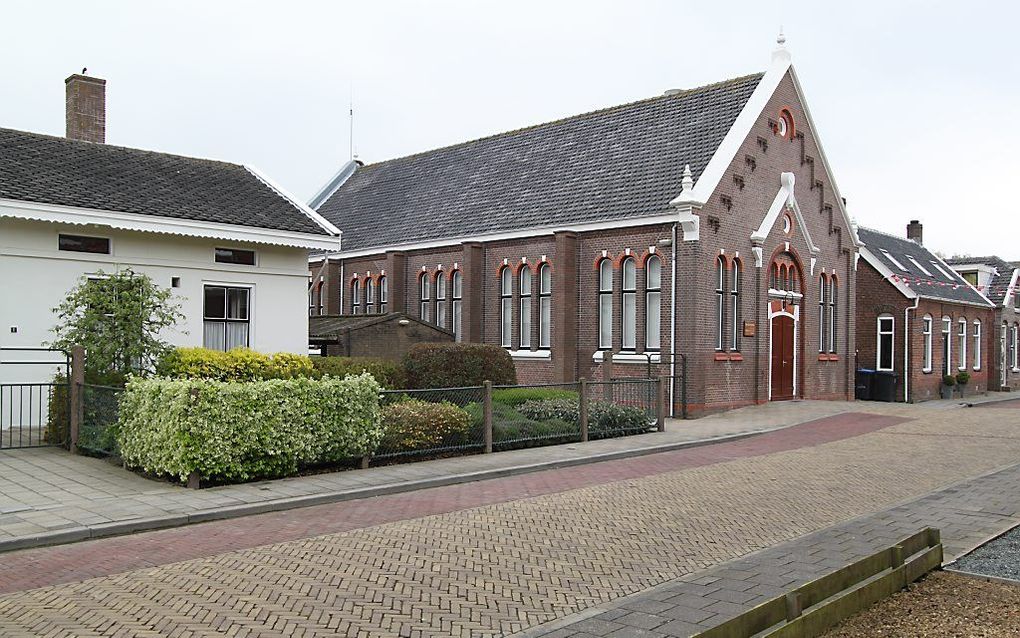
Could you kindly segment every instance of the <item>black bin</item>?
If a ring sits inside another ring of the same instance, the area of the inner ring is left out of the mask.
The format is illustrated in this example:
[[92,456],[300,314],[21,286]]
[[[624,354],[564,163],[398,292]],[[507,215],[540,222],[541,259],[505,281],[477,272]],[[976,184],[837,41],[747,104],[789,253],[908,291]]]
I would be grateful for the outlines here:
[[856,369],[855,386],[855,398],[858,400],[871,400],[872,396],[872,388],[875,371],[870,369]]
[[871,399],[876,401],[893,402],[896,400],[897,377],[894,372],[876,371],[873,376],[871,391]]

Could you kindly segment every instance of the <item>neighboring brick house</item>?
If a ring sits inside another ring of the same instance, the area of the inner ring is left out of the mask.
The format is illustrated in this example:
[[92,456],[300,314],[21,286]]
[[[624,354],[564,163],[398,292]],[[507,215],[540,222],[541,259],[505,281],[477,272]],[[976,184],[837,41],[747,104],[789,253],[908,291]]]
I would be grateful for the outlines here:
[[[311,262],[311,314],[406,312],[452,330],[458,339],[502,345],[511,351],[521,383],[563,382],[599,377],[606,351],[613,352],[613,376],[679,375],[681,356],[687,357],[689,407],[696,413],[789,398],[848,399],[853,397],[853,364],[856,237],[822,149],[787,51],[779,46],[767,72],[681,91],[376,164],[348,163],[310,203],[316,211],[344,229],[343,251]],[[669,390],[675,406],[680,387],[673,383]]]
[[946,260],[948,264],[987,297],[995,305],[994,330],[989,330],[988,341],[990,346],[989,371],[989,389],[1015,391],[1020,389],[1020,298],[1020,266],[991,255],[991,257],[963,257]]
[[972,375],[966,392],[982,393],[989,388],[990,345],[994,313],[993,304],[939,257],[923,246],[922,224],[912,220],[907,228],[907,239],[864,228],[857,229],[862,259],[857,271],[857,367],[895,373],[897,382],[897,401],[915,402],[939,398],[943,376],[966,372]]

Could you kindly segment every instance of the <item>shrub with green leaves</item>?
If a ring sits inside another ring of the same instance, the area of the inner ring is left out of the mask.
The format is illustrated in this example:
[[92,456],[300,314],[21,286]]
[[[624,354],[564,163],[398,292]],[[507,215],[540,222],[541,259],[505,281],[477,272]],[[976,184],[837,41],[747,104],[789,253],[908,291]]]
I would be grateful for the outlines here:
[[[619,405],[611,402],[599,401],[589,401],[588,406],[588,425],[590,438],[603,438],[614,434],[642,432],[649,429],[650,421],[646,411],[636,407]],[[519,412],[527,418],[538,421],[560,420],[580,425],[580,414],[579,399],[549,399],[527,402],[518,407]]]
[[478,386],[487,380],[496,385],[512,385],[516,383],[516,370],[510,355],[504,348],[493,345],[466,343],[420,343],[411,347],[404,357],[403,366],[407,376],[407,388],[442,388]]
[[468,412],[449,402],[434,403],[416,399],[405,399],[382,408],[383,438],[379,448],[379,453],[399,453],[465,444],[471,429],[471,418]]
[[203,481],[236,482],[294,474],[300,467],[328,463],[369,454],[376,448],[382,436],[379,400],[380,386],[370,374],[355,377],[314,379],[303,378],[231,383],[205,379],[131,379],[121,397],[118,442],[125,464],[155,475],[185,480],[195,471]]
[[224,381],[250,381],[276,379],[290,379],[315,376],[315,368],[310,357],[291,353],[264,354],[247,348],[236,348],[226,352],[222,351],[195,347],[189,348],[184,347],[171,350],[157,364],[157,373],[162,376],[173,378],[197,378]]
[[384,359],[365,357],[312,357],[311,361],[314,367],[316,377],[331,376],[342,378],[349,374],[359,375],[366,372],[370,374],[384,387],[388,389],[402,389],[404,385],[404,372],[399,363]]
[[561,388],[551,387],[514,387],[512,388],[498,388],[493,390],[492,395],[493,402],[502,403],[513,407],[517,407],[527,402],[554,399],[561,399],[579,401],[578,392]]

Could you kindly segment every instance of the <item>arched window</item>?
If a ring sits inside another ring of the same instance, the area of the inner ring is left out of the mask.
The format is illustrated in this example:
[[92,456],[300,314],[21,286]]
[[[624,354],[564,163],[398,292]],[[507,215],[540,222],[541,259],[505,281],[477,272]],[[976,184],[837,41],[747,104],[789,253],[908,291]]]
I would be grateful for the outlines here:
[[931,372],[933,363],[932,358],[933,321],[933,319],[930,315],[925,315],[922,320],[923,350],[922,372]]
[[430,321],[431,282],[427,272],[422,272],[419,278],[420,297],[419,310],[419,317],[424,321]]
[[636,260],[632,257],[626,257],[622,263],[622,313],[621,322],[622,350],[636,351]]
[[436,293],[436,325],[442,328],[446,328],[447,309],[446,305],[447,297],[447,281],[443,271],[439,270],[435,275]]
[[952,322],[951,318],[947,316],[943,316],[942,321],[942,331],[943,369],[943,375],[952,375]]
[[645,267],[646,271],[645,292],[645,318],[646,338],[645,349],[649,351],[660,351],[661,336],[661,261],[658,256],[653,255],[648,258]]
[[877,324],[877,346],[876,369],[880,371],[893,371],[894,367],[894,348],[895,344],[894,335],[894,319],[892,315],[888,314],[883,314],[878,317]]
[[313,316],[315,307],[315,286],[309,283],[308,294],[308,312],[309,316]]
[[532,324],[531,320],[532,300],[532,273],[529,267],[525,264],[521,268],[519,272],[519,349],[530,349],[531,345],[531,330]]
[[1017,370],[1020,366],[1020,326],[1014,324],[1012,331],[1012,346],[1011,350],[1012,354],[1012,369]]
[[500,333],[501,345],[506,348],[510,348],[512,344],[512,273],[510,267],[504,267],[500,274]]
[[551,346],[551,266],[547,263],[542,263],[539,269],[539,309],[540,313],[539,336],[539,349],[549,349]]
[[365,283],[366,314],[375,314],[376,283],[375,280],[368,276]]
[[[716,278],[717,282],[716,291],[716,350],[723,350],[723,341],[725,318],[724,305],[724,300],[726,289],[725,283],[726,271],[725,259],[720,255],[717,259]],[[783,269],[780,269],[780,275],[783,276]]]
[[821,353],[825,352],[828,344],[827,331],[828,331],[827,308],[828,282],[825,274],[819,275],[819,304],[818,309],[819,331],[819,344],[818,351]]
[[608,350],[612,349],[613,299],[613,277],[612,264],[609,259],[603,259],[600,263],[598,268],[599,278],[598,309],[599,339],[599,350]]
[[462,295],[463,291],[462,274],[460,270],[455,270],[451,275],[452,301],[452,328],[457,342],[462,341]]
[[973,325],[973,369],[976,371],[980,370],[982,366],[982,346],[981,342],[982,332],[982,324],[980,320],[974,320]]
[[731,349],[737,353],[740,349],[740,323],[741,319],[740,306],[741,278],[742,270],[742,266],[739,259],[734,259],[731,265],[730,295],[731,301],[730,305]]
[[962,317],[958,321],[958,329],[957,333],[958,341],[958,370],[966,370],[967,366],[967,320]]
[[829,293],[828,297],[829,311],[829,320],[828,339],[829,337],[828,351],[833,354],[837,352],[838,338],[837,330],[838,322],[838,282],[836,277],[832,276],[829,280]]
[[352,314],[359,314],[361,310],[361,285],[360,280],[354,279],[351,283],[351,308]]
[[384,314],[388,312],[388,285],[386,276],[380,276],[378,279],[378,293],[380,309],[380,312]]

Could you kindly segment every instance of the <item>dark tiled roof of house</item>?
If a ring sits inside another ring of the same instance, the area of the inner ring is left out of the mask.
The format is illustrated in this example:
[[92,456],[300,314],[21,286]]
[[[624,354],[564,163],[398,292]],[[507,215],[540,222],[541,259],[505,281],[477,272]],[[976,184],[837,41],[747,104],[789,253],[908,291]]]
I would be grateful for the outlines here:
[[887,268],[900,280],[922,297],[932,298],[988,306],[988,301],[958,274],[946,265],[941,264],[939,258],[922,245],[908,239],[897,237],[878,231],[862,227],[858,229],[859,238],[869,252]]
[[330,234],[295,205],[242,166],[229,163],[87,142],[0,128],[0,198],[102,210],[323,235]]
[[986,290],[981,291],[994,303],[1000,306],[1004,304],[1010,283],[1011,283],[1014,270],[1019,267],[996,256],[986,256],[984,257],[961,257],[948,259],[947,263],[954,266],[976,264],[981,264],[989,266],[995,269],[995,273],[989,283]]
[[349,330],[353,331],[383,322],[406,320],[415,322],[439,332],[449,332],[442,328],[403,313],[393,312],[384,314],[332,315],[309,316],[309,338],[314,341],[327,341],[335,338]]
[[680,191],[683,167],[689,163],[695,178],[699,177],[761,79],[761,73],[712,85],[639,101],[439,149],[360,167],[317,211],[344,231],[344,251],[549,226],[596,222],[662,214]]

